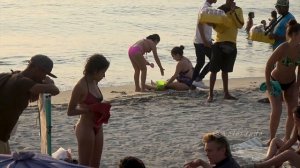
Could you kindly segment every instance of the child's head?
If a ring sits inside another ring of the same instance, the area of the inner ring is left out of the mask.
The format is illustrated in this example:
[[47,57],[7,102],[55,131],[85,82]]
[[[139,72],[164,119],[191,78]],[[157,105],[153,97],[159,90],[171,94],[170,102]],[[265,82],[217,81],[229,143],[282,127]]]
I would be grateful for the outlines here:
[[145,38],[151,40],[157,44],[160,42],[160,36],[157,34],[151,34],[153,35],[149,35],[149,36]]
[[120,160],[119,168],[145,168],[145,166],[142,160],[139,159],[135,157],[131,156],[128,156]]
[[271,13],[271,17],[273,18],[277,18],[277,14],[276,10],[273,10]]
[[178,46],[177,46],[172,49],[171,52],[172,57],[176,60],[176,58],[181,59],[181,58],[183,55],[184,46],[182,45]]
[[266,25],[266,20],[261,20],[261,24],[264,25]]
[[249,18],[254,18],[255,17],[254,12],[249,12],[248,15]]

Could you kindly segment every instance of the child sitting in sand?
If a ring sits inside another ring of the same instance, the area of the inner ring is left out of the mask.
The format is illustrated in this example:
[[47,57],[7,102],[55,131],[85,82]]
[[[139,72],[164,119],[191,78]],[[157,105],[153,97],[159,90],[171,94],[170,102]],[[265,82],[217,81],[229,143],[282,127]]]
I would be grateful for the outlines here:
[[281,139],[275,138],[272,140],[268,150],[267,156],[262,162],[254,164],[253,168],[264,168],[274,166],[279,167],[286,161],[288,161],[297,168],[300,168],[300,147],[296,152],[295,150],[291,148],[296,142],[298,140],[300,143],[300,106],[298,106],[294,109],[293,113],[294,123],[294,128],[292,138],[285,142],[284,143]]

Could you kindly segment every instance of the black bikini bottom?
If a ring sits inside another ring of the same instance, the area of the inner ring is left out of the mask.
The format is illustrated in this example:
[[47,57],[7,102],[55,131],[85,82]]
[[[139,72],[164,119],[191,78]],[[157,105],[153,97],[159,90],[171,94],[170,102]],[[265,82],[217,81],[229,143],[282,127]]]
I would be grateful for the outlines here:
[[[294,81],[284,84],[283,84],[279,82],[282,90],[284,90],[284,91],[288,89],[291,85],[295,83],[296,79],[292,80]],[[278,81],[273,77],[271,75],[271,79],[275,81]]]

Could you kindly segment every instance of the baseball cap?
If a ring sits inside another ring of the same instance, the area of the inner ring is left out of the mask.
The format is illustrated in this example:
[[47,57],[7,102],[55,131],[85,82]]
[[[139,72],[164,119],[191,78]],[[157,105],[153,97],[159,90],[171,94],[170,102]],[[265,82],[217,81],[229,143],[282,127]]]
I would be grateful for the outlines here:
[[289,5],[289,0],[277,0],[276,4],[274,5],[277,6],[283,6],[288,7]]
[[53,66],[53,61],[48,57],[44,55],[43,55],[40,54],[36,55],[32,57],[31,58],[29,62],[29,63],[39,67],[40,68],[46,72],[46,74],[54,78],[57,78],[57,76],[55,76],[55,75],[51,73]]

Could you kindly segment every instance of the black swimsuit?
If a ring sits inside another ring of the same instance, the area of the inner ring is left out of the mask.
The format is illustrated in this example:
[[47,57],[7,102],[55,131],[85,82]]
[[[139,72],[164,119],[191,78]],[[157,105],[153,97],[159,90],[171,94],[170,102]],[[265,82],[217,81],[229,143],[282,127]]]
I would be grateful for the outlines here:
[[176,78],[178,82],[183,83],[190,87],[192,84],[192,79],[186,76],[186,75],[189,71],[190,70],[186,70],[188,71],[180,72],[178,77]]
[[[286,91],[289,87],[295,83],[296,79],[295,79],[291,82],[283,84],[279,82],[280,85],[282,90]],[[279,81],[277,80],[273,77],[271,75],[271,79],[274,81]]]

